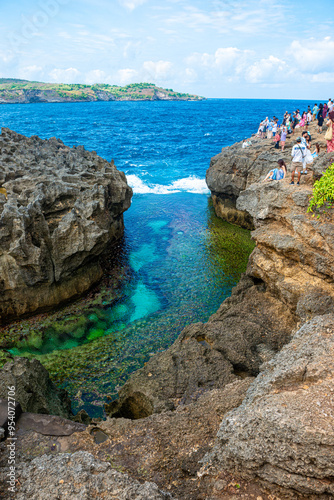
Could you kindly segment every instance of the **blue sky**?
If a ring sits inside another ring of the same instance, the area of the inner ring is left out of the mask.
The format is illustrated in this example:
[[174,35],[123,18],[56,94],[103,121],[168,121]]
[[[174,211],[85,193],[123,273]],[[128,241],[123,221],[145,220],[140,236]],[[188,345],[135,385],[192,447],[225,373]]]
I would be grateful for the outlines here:
[[326,99],[334,96],[334,60],[333,4],[330,0],[276,1],[249,0],[245,1],[225,0],[169,0],[161,1],[149,0],[14,0],[1,6],[0,33],[0,77],[14,77],[49,82],[125,84],[146,81],[176,90],[194,93],[209,97],[279,98]]

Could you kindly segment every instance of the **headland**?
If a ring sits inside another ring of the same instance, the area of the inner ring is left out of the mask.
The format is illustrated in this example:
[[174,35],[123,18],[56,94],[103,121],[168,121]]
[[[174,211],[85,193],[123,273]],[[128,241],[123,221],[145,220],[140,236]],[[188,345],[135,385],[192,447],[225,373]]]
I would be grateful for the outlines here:
[[86,85],[88,84],[58,84],[52,83],[34,82],[23,80],[0,78],[0,104],[18,104],[41,103],[71,103],[105,101],[176,101],[203,100],[204,98],[199,96],[190,94],[177,92],[172,89],[165,89],[154,84],[148,83],[129,84],[123,87],[118,85],[102,84]]

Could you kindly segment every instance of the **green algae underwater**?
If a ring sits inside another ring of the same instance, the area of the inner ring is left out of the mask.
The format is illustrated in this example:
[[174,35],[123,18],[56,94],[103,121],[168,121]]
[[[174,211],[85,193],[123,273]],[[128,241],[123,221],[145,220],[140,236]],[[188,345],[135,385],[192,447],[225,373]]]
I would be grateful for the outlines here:
[[[110,250],[104,265],[106,276],[98,286],[81,299],[54,312],[43,314],[5,326],[0,331],[0,367],[12,356],[23,356],[38,359],[45,366],[54,382],[67,390],[71,398],[74,413],[84,408],[92,417],[102,416],[104,404],[108,398],[115,399],[119,388],[123,385],[131,373],[144,365],[152,355],[169,347],[186,325],[196,322],[205,322],[218,308],[222,301],[230,295],[231,291],[246,268],[249,256],[254,247],[249,231],[229,224],[216,217],[209,197],[202,194],[174,194],[165,195],[135,195],[131,209],[125,215],[125,237]],[[150,210],[146,210],[149,196]]]

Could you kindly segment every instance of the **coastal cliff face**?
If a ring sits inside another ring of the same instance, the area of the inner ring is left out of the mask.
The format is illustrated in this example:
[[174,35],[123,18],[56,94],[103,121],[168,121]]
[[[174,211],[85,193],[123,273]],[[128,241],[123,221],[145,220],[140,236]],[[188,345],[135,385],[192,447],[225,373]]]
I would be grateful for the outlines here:
[[123,87],[115,85],[103,84],[85,85],[87,84],[55,84],[39,82],[31,82],[26,80],[10,79],[0,78],[0,104],[19,104],[42,103],[51,103],[111,101],[155,101],[202,100],[205,98],[195,95],[176,92],[171,89],[165,89],[149,83],[130,84]]
[[[274,149],[272,141],[268,139],[263,140],[254,138],[252,147],[242,149],[241,143],[223,149],[222,153],[213,158],[207,174],[207,182],[212,194],[217,215],[231,221],[234,213],[235,223],[244,213],[250,219],[255,230],[252,234],[257,246],[250,257],[247,272],[248,276],[263,281],[269,293],[279,300],[301,320],[308,319],[317,314],[323,314],[333,307],[334,289],[333,283],[334,247],[334,227],[332,213],[325,219],[318,219],[307,213],[307,208],[312,192],[312,173],[302,177],[300,186],[290,184],[290,173],[285,180],[262,183],[261,181],[269,171],[277,166],[277,160],[283,158],[290,169],[292,139],[288,139],[286,149],[283,153]],[[330,162],[331,154],[321,153],[312,165],[313,179],[319,178]],[[234,206],[228,214],[224,209],[226,197],[233,197]],[[315,127],[310,130],[324,150],[325,142],[321,136],[315,135]]]
[[132,191],[127,184],[125,175],[117,170],[114,165],[101,158],[94,152],[87,152],[82,146],[69,148],[58,139],[42,140],[35,136],[29,138],[3,128],[0,140],[0,322],[57,305],[84,292],[101,277],[102,271],[98,257],[123,234],[123,212],[130,207]]

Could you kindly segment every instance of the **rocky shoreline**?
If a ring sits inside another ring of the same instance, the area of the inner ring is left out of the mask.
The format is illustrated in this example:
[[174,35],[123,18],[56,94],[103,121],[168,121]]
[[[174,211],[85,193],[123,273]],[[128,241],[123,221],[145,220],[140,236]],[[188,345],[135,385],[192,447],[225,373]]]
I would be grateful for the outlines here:
[[[26,478],[33,474],[43,496],[57,485],[57,493],[63,491],[51,473],[59,469],[59,461],[72,456],[75,463],[100,460],[140,481],[153,481],[158,487],[153,494],[137,498],[170,498],[160,490],[170,492],[173,498],[222,500],[242,498],[281,499],[331,499],[334,495],[334,387],[333,368],[334,314],[333,209],[319,219],[306,212],[314,178],[319,178],[331,159],[323,152],[312,166],[313,175],[303,176],[301,186],[291,186],[288,179],[266,183],[260,182],[282,157],[289,166],[290,146],[283,154],[275,150],[271,141],[252,138],[253,145],[244,150],[239,143],[225,149],[212,160],[207,179],[218,215],[231,222],[252,228],[256,247],[249,260],[247,271],[233,291],[207,323],[187,326],[169,349],[155,356],[141,369],[133,374],[120,391],[120,399],[106,406],[107,420],[94,422],[79,432],[75,430],[66,436],[44,435],[37,427],[23,428],[17,445],[21,460],[20,477]],[[94,477],[84,473],[79,479],[86,491],[94,491]],[[44,476],[36,473],[38,465],[29,460],[47,454]],[[73,453],[90,452],[91,456],[71,455],[61,458],[60,453]],[[25,485],[21,487],[27,498],[33,498]],[[13,365],[8,363],[4,370],[13,371]],[[50,454],[51,440],[56,448]],[[37,439],[38,448],[31,446]],[[109,468],[100,464],[101,471]],[[6,465],[2,462],[2,475]],[[316,139],[324,144],[321,136]]]

